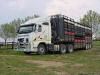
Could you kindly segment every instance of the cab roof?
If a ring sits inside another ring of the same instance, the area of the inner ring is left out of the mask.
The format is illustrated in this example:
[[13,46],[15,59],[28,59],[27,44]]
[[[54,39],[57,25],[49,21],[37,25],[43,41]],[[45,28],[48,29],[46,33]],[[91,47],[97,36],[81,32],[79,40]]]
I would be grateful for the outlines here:
[[38,24],[43,22],[48,21],[50,20],[50,16],[46,17],[42,17],[31,19],[28,21],[22,24],[21,25],[21,26],[30,24],[34,24],[37,23]]

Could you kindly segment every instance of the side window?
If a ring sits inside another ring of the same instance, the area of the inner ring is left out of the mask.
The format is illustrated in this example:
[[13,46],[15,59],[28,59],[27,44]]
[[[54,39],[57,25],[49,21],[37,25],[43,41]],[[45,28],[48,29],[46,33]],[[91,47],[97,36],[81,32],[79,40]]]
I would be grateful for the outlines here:
[[41,32],[42,30],[42,26],[40,24],[38,27],[38,32]]

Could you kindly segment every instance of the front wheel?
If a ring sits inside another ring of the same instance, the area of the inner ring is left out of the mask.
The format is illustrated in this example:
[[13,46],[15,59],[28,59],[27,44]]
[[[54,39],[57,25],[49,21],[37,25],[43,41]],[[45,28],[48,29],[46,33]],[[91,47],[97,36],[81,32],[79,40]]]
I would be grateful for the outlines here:
[[74,50],[74,48],[72,44],[68,44],[70,45],[67,45],[67,51],[68,53],[72,53]]
[[41,55],[45,54],[46,52],[46,48],[44,44],[40,44],[38,47],[38,52],[37,53]]

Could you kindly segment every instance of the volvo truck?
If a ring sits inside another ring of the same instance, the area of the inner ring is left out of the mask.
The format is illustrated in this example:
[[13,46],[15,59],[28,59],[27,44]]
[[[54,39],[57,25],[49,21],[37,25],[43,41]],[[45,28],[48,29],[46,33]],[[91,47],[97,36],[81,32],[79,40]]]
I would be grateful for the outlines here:
[[62,15],[53,15],[51,16],[45,17],[41,17],[34,19],[32,19],[28,21],[23,24],[21,24],[18,30],[18,34],[17,39],[18,43],[17,44],[17,50],[19,51],[23,51],[25,53],[32,53],[34,52],[40,54],[44,54],[50,51],[56,52],[55,51],[62,53],[60,54],[65,54],[67,52],[71,53],[72,52],[76,50],[77,49],[85,49],[87,50],[91,48],[92,46],[92,28],[88,27],[87,26],[74,21],[74,20],[66,16]]

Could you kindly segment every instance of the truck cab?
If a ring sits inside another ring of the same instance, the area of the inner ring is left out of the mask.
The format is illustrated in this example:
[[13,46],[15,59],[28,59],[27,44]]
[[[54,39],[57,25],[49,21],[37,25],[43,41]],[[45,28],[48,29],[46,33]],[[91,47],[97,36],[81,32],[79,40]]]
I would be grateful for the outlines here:
[[20,25],[19,30],[18,28],[18,33],[17,38],[18,44],[17,47],[18,45],[17,50],[20,51],[24,51],[26,53],[37,52],[38,51],[37,47],[38,49],[39,45],[43,45],[51,43],[51,31],[50,22],[50,18],[48,17],[46,18],[37,18],[33,20],[33,19],[28,21],[28,22],[25,23]]

